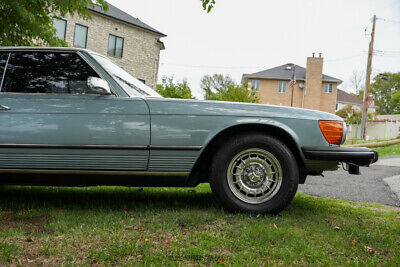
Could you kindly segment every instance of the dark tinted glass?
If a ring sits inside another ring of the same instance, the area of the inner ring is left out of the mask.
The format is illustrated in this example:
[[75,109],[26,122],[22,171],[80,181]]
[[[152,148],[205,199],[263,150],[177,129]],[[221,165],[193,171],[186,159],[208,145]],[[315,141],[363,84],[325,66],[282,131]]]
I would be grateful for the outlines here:
[[39,52],[14,52],[10,55],[2,90],[4,92],[31,93],[52,93],[75,94],[95,94],[87,86],[87,78],[90,76],[99,77],[93,69],[82,59],[76,53],[61,53]]
[[0,53],[0,86],[2,81],[3,76],[4,68],[5,70],[5,65],[6,65],[9,54],[8,52],[4,52]]

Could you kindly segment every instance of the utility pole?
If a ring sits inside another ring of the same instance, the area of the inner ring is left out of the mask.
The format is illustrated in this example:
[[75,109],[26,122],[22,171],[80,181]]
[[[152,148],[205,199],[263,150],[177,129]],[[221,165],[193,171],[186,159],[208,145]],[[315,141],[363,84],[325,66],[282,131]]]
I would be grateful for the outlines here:
[[373,23],[371,35],[371,40],[369,44],[369,48],[367,66],[366,78],[366,82],[363,99],[363,110],[362,114],[361,131],[361,137],[364,141],[366,138],[366,129],[367,125],[368,109],[370,85],[371,68],[372,64],[372,60],[374,44],[375,33],[376,15],[374,15],[373,18]]
[[290,81],[291,85],[291,107],[293,107],[294,90],[295,69],[295,65],[293,63],[292,68],[292,76]]

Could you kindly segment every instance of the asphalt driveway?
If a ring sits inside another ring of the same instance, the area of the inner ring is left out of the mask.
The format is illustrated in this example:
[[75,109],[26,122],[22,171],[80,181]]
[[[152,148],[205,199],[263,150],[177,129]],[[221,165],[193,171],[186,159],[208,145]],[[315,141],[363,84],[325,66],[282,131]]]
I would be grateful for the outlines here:
[[[325,172],[324,177],[318,176],[308,176],[305,185],[299,185],[299,191],[310,195],[327,197],[341,199],[345,199],[353,201],[372,202],[395,206],[400,206],[399,200],[395,192],[399,190],[400,180],[400,156],[394,157],[382,157],[379,161],[368,168],[360,168],[361,175],[350,175],[341,168],[337,171]],[[389,184],[387,179],[383,180],[391,176]]]

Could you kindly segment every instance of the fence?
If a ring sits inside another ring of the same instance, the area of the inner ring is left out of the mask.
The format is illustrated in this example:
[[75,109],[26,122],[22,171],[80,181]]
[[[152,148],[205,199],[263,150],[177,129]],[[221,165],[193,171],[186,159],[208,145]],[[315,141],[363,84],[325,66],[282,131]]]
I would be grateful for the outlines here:
[[[380,121],[371,121],[367,123],[367,140],[383,140],[396,138],[400,138],[400,122]],[[347,139],[360,139],[361,131],[361,125],[357,124],[349,125]]]

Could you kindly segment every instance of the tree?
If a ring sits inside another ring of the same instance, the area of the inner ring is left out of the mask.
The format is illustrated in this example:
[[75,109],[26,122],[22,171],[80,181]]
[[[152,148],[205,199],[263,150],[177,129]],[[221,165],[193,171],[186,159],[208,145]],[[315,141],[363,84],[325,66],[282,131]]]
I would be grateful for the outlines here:
[[[336,114],[346,120],[348,124],[360,124],[361,122],[362,116],[362,112],[358,110],[353,108],[352,105],[346,105],[345,107],[337,111]],[[368,114],[368,119],[371,120],[373,119],[374,115],[375,114],[369,113]]]
[[392,103],[394,108],[393,113],[395,113],[400,114],[400,90],[398,90],[394,95],[393,93],[392,99]]
[[337,111],[336,114],[346,120],[348,124],[358,124],[361,122],[362,114],[361,112],[355,109],[350,105],[346,105],[345,107]]
[[364,87],[365,81],[365,76],[363,71],[355,70],[353,70],[350,80],[350,84],[351,86],[355,91],[358,96],[360,95],[360,91],[363,91],[365,86]]
[[374,96],[375,104],[378,108],[378,112],[381,114],[386,114],[399,113],[400,111],[399,101],[400,81],[400,72],[396,73],[385,72],[375,76],[371,85],[371,94]]
[[208,14],[211,11],[215,4],[216,3],[215,0],[200,0],[202,3],[203,9],[207,11]]
[[66,42],[56,37],[56,31],[53,25],[53,16],[58,17],[63,17],[68,14],[72,16],[76,14],[87,20],[91,18],[88,8],[96,3],[102,6],[103,10],[107,10],[108,6],[106,0],[71,0],[67,1],[63,0],[0,0],[0,46],[26,46],[39,45],[62,46],[67,46]]
[[236,84],[234,80],[228,75],[218,74],[212,75],[205,75],[201,80],[200,87],[204,90],[206,100],[214,100],[227,101],[238,102],[259,103],[259,99],[257,95],[254,91],[248,89],[246,85],[242,85]]
[[194,98],[191,93],[190,87],[188,85],[187,80],[185,80],[185,79],[181,82],[174,83],[173,76],[170,77],[163,77],[162,80],[162,84],[158,84],[157,87],[157,92],[164,97],[169,98],[170,98],[193,99],[195,99]]
[[206,99],[210,96],[216,93],[220,93],[227,89],[230,86],[236,85],[232,78],[228,75],[219,74],[215,74],[213,75],[206,75],[202,78],[200,83],[200,87],[204,90]]
[[210,95],[206,95],[205,99],[208,100],[226,101],[239,102],[255,103],[259,103],[259,99],[257,95],[254,91],[248,89],[246,85],[242,85],[232,84],[234,85],[229,85],[227,88],[216,93],[211,93]]

